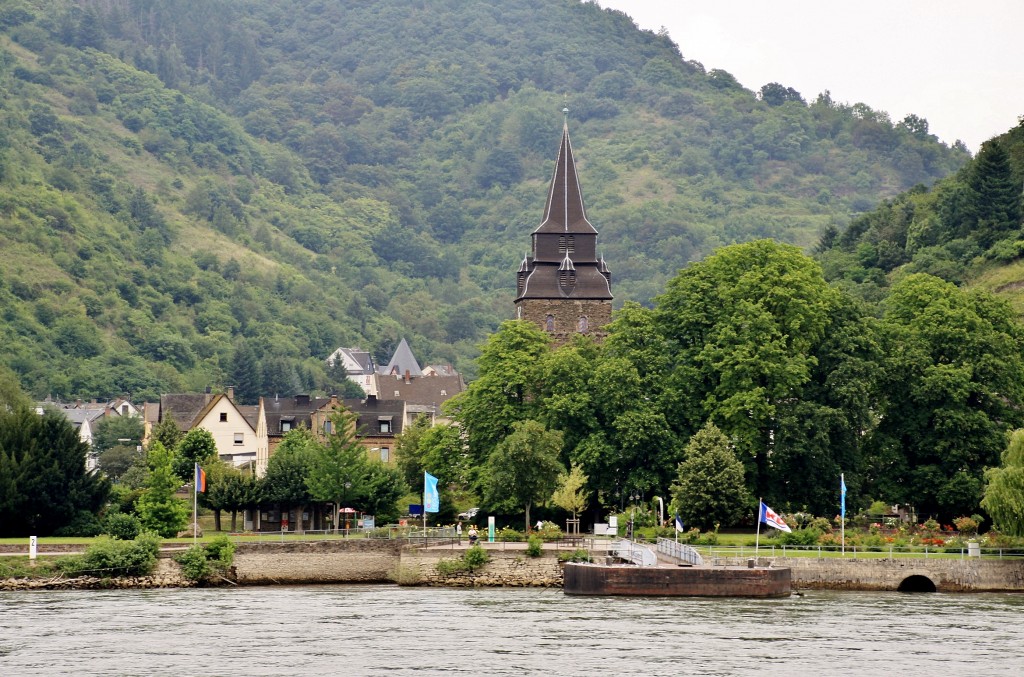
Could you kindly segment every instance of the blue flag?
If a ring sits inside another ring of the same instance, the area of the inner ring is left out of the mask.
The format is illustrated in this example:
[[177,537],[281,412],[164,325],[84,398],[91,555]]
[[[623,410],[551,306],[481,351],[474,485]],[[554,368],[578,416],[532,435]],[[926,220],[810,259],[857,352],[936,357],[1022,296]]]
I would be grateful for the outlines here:
[[684,526],[682,521],[677,511],[675,514],[675,532],[684,532]]
[[845,475],[841,474],[841,517],[845,520],[846,508],[846,497],[847,489],[845,483],[844,476]]
[[425,472],[424,475],[424,512],[439,512],[439,496],[437,488],[437,478]]

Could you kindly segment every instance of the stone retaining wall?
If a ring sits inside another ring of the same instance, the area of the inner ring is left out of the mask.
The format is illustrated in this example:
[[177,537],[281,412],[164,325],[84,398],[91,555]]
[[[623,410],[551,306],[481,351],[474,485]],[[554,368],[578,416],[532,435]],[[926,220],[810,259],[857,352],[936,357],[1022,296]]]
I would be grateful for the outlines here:
[[369,540],[239,544],[234,557],[235,580],[242,585],[276,584],[383,582],[391,581],[398,563],[402,545],[397,540]]
[[[770,559],[774,566],[791,568],[793,588],[893,591],[899,589],[901,583],[912,576],[921,576],[929,579],[939,592],[1024,592],[1024,559],[1006,559],[888,558],[869,559],[796,557],[792,558],[775,557]],[[768,558],[761,558],[760,564],[768,564]]]
[[561,565],[555,552],[543,552],[540,557],[529,557],[522,551],[487,551],[491,561],[473,572],[459,572],[449,575],[442,575],[437,568],[438,562],[444,559],[455,559],[462,553],[458,551],[419,550],[407,547],[401,554],[400,571],[400,580],[405,583],[416,583],[433,586],[460,587],[561,587],[563,578]]

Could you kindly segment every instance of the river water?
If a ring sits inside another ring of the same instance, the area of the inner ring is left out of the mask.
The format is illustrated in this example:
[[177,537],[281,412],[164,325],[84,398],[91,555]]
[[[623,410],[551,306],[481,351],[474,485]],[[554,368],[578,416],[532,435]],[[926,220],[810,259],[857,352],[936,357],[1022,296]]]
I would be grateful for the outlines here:
[[365,586],[334,586],[0,593],[0,675],[398,675],[415,674],[516,675],[885,675],[1023,675],[1024,669],[1024,594],[920,594],[808,591],[802,596],[771,600],[568,597],[553,589],[450,589]]

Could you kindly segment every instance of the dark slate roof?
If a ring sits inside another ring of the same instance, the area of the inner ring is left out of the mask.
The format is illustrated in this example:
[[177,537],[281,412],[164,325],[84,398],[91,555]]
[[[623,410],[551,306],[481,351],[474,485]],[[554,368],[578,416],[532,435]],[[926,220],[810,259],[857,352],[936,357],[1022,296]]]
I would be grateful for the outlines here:
[[378,437],[382,436],[379,432],[379,422],[383,417],[391,421],[391,432],[383,434],[383,436],[395,436],[402,433],[405,402],[401,400],[381,399],[371,396],[364,399],[346,399],[342,400],[343,407],[357,416],[356,426],[357,435],[361,437]]
[[334,360],[340,359],[344,356],[359,366],[359,370],[348,369],[349,375],[365,374],[370,374],[374,373],[374,366],[371,353],[358,348],[339,348],[327,359],[328,363],[333,364]]
[[187,393],[183,394],[168,394],[160,396],[160,421],[170,416],[179,429],[185,431],[190,430],[197,416],[212,400],[216,396],[209,393]]
[[293,428],[297,428],[304,424],[306,428],[312,429],[312,417],[313,413],[331,403],[331,398],[312,398],[307,395],[297,395],[293,397],[281,398],[263,398],[268,437],[281,435],[281,420],[291,420]]
[[538,263],[528,275],[520,298],[536,298],[557,299],[561,298],[604,299],[613,299],[610,287],[610,281],[597,267],[591,266],[585,267],[581,265],[575,269],[576,282],[570,291],[559,285],[559,275],[558,266]]
[[406,379],[402,377],[379,375],[377,381],[377,388],[379,396],[403,400],[409,405],[418,406],[432,406],[440,408],[440,404],[466,389],[461,374],[455,374],[449,376],[435,375]]
[[404,375],[407,373],[414,378],[422,375],[422,371],[407,342],[406,339],[402,338],[391,360],[386,367],[381,368],[380,374],[393,374]]
[[534,232],[582,233],[597,234],[596,230],[586,217],[584,205],[566,121],[563,130],[563,134],[545,208],[543,221]]
[[531,254],[524,257],[517,274],[517,302],[523,299],[566,299],[611,300],[611,275],[603,259],[597,256],[597,231],[587,219],[566,123],[542,223],[532,234],[533,245]]

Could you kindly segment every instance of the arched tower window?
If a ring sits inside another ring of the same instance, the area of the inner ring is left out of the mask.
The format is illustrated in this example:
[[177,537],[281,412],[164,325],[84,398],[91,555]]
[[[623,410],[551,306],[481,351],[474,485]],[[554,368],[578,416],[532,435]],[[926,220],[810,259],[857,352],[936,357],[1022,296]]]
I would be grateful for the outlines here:
[[577,328],[577,332],[584,333],[588,331],[588,319],[586,315],[578,317]]
[[553,332],[555,329],[555,319],[553,315],[550,314],[546,316],[545,327],[546,331]]

